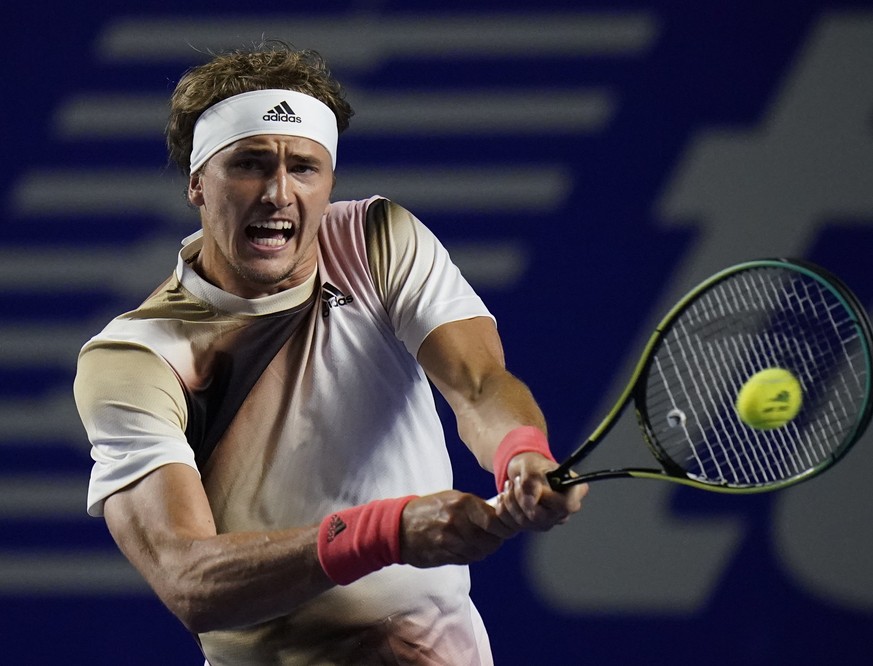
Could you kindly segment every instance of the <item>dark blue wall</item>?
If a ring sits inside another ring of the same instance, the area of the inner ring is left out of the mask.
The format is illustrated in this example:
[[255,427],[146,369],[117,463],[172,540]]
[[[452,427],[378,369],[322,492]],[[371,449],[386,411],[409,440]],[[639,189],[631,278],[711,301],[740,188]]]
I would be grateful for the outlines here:
[[[337,197],[388,194],[411,209],[441,237],[497,316],[511,369],[530,384],[548,416],[555,453],[565,455],[611,403],[654,321],[691,283],[737,260],[774,255],[805,256],[839,273],[869,306],[873,299],[873,3],[830,0],[701,2],[342,1],[264,6],[213,0],[184,3],[149,1],[124,10],[116,3],[9,3],[4,7],[0,252],[0,617],[4,664],[199,664],[194,643],[122,562],[102,522],[83,515],[89,451],[69,395],[77,350],[110,316],[134,305],[173,267],[177,241],[197,227],[196,217],[181,203],[182,184],[166,163],[161,134],[165,100],[182,70],[201,60],[198,51],[244,44],[266,35],[323,51],[359,112],[341,145]],[[650,482],[610,482],[594,486],[584,514],[547,537],[519,537],[474,570],[473,595],[490,628],[497,664],[668,664],[705,660],[712,664],[869,664],[873,648],[873,499],[867,479],[873,466],[873,441],[868,437],[830,474],[779,494],[743,498],[719,496]],[[453,438],[458,487],[490,496],[493,483]],[[617,429],[611,455],[646,457],[633,425]]]

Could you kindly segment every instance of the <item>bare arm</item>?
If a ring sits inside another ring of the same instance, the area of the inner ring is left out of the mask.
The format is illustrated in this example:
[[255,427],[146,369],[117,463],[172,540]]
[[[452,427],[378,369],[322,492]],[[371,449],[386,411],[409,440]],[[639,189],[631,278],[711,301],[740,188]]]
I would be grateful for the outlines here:
[[[197,473],[185,464],[169,464],[157,469],[129,487],[108,497],[103,510],[109,528],[118,546],[169,609],[194,633],[245,626],[290,613],[297,606],[334,586],[320,565],[317,542],[319,525],[276,531],[217,534],[209,504]],[[402,561],[421,568],[478,561],[498,548],[514,531],[476,498],[456,491],[448,491],[411,500],[403,511],[400,535]]]
[[[457,419],[459,435],[485,469],[492,471],[494,455],[504,436],[516,427],[527,425],[534,426],[546,432],[545,420],[528,387],[506,369],[502,345],[494,324],[489,318],[479,317],[442,325],[430,333],[419,350],[418,359],[432,381],[450,405]],[[556,467],[555,463],[536,453],[522,453],[511,459],[508,468],[511,487],[501,497],[500,514],[510,514],[518,527],[526,529],[547,529],[581,508],[581,500],[588,490],[586,484],[576,486],[567,493],[558,493],[550,489],[545,477],[546,472]]]
[[209,504],[196,471],[183,464],[170,464],[159,468],[131,486],[109,497],[104,508],[107,525],[120,548],[171,611],[194,633],[255,623],[285,614],[296,606],[333,586],[319,564],[316,545],[318,525],[281,531],[217,534]]
[[471,450],[483,468],[492,471],[492,460],[497,447],[504,436],[512,429],[520,425],[532,425],[546,431],[545,420],[527,386],[506,370],[502,345],[493,322],[484,316],[445,324],[432,331],[420,348],[418,359],[431,380],[450,405],[456,417],[460,437]]

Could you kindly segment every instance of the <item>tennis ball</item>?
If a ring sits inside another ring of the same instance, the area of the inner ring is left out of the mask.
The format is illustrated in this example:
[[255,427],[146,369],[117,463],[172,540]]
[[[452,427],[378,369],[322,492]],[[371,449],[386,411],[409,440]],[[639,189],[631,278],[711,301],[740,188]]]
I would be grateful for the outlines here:
[[761,430],[768,430],[782,427],[796,417],[802,406],[802,389],[799,381],[791,372],[783,368],[773,367],[759,371],[751,376],[740,389],[736,402],[736,410],[741,420],[750,427]]

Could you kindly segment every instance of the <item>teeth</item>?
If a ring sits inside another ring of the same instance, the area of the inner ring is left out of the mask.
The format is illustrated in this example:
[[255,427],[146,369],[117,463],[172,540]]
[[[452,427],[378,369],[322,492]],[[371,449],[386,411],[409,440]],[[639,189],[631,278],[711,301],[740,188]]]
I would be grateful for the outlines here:
[[253,243],[257,245],[270,246],[277,247],[283,245],[287,242],[284,238],[280,239],[266,238],[257,238],[253,240]]
[[252,226],[276,230],[287,230],[293,228],[293,223],[289,221],[280,220],[278,221],[266,221],[253,224]]

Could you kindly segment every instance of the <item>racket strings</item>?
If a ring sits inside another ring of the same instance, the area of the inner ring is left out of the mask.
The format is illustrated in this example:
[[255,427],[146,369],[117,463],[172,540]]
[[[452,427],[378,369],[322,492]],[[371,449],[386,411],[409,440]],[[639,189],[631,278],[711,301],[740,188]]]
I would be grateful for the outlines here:
[[[869,382],[869,354],[852,312],[829,286],[804,273],[781,267],[767,267],[739,272],[717,283],[691,302],[671,323],[649,367],[646,384],[645,407],[651,443],[665,464],[679,467],[691,477],[704,482],[737,486],[757,486],[777,483],[805,473],[829,461],[853,433],[866,403],[866,388]],[[798,378],[803,390],[803,406],[797,417],[784,426],[770,430],[757,430],[741,422],[734,405],[741,386],[756,372],[772,367],[786,368]]]

